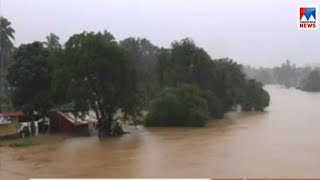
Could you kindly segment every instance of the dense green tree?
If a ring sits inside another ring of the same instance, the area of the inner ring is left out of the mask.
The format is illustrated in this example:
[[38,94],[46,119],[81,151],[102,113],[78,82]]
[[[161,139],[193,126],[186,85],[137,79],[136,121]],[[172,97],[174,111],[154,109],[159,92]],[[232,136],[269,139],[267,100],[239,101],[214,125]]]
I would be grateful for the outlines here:
[[54,109],[57,109],[64,110],[65,107],[69,107],[66,109],[69,110],[73,107],[70,106],[71,102],[71,98],[67,96],[67,88],[69,84],[70,76],[70,74],[68,70],[70,64],[66,64],[65,51],[59,41],[60,38],[56,35],[54,33],[50,33],[46,38],[46,42],[44,42],[44,44],[49,53],[48,60],[49,65],[52,69],[51,78],[52,76],[51,91],[51,98],[54,104]]
[[208,110],[207,101],[201,96],[201,92],[193,86],[187,85],[182,85],[178,87],[174,87],[166,88],[157,96],[152,100],[150,110],[146,118],[146,125],[149,126],[204,126],[209,118],[209,114]]
[[196,46],[193,40],[187,38],[180,41],[176,41],[172,43],[172,49],[161,49],[158,59],[158,69],[160,85],[163,87],[177,87],[181,84],[189,84],[193,86],[198,87],[202,92],[202,97],[206,99],[208,107],[210,114],[213,118],[219,118],[223,117],[224,110],[221,99],[217,96],[216,92],[218,84],[218,75],[216,70],[215,63],[211,59],[209,55],[201,48]]
[[130,64],[124,49],[120,47],[111,34],[105,31],[104,33],[100,33],[86,32],[74,35],[69,39],[65,45],[65,73],[69,79],[68,90],[68,96],[71,97],[75,109],[78,109],[85,113],[92,108],[95,112],[98,120],[99,136],[108,135],[112,135],[114,131],[113,124],[117,122],[115,116],[118,110],[121,109],[127,117],[141,115],[136,111],[140,111],[140,100],[136,88],[135,76],[130,69]]
[[203,98],[206,99],[208,106],[208,110],[212,118],[217,119],[223,118],[224,114],[223,106],[220,98],[218,98],[216,94],[212,91],[208,90],[203,90],[202,95]]
[[136,39],[131,37],[120,41],[120,46],[126,49],[128,58],[131,65],[132,70],[136,75],[137,87],[140,92],[147,98],[151,97],[154,93],[157,87],[158,78],[158,74],[156,71],[157,57],[159,52],[159,48],[155,46],[148,40],[143,38],[143,39],[138,38]]
[[268,105],[269,107],[270,99],[269,94],[263,89],[262,85],[263,84],[252,79],[251,79],[247,81],[246,80],[244,95],[241,101],[241,104],[242,110],[247,111],[263,111]]
[[13,105],[19,110],[23,111],[25,114],[31,118],[37,115],[44,115],[51,108],[52,104],[50,96],[51,82],[51,76],[50,76],[52,68],[49,66],[48,59],[49,53],[43,46],[42,42],[34,42],[34,43],[22,45],[15,51],[13,58],[13,62],[8,71],[7,79],[10,86],[10,91],[12,98]]
[[214,91],[219,98],[220,96],[223,107],[224,112],[230,111],[238,105],[243,94],[244,85],[246,81],[245,76],[242,70],[242,66],[232,60],[227,58],[222,58],[224,59],[220,59],[214,60],[214,65],[216,73],[217,79],[215,83],[215,86]]
[[176,87],[182,84],[191,84],[201,89],[203,96],[207,101],[210,114],[213,118],[222,118],[224,113],[231,110],[239,105],[244,95],[246,78],[242,70],[242,66],[227,58],[212,60],[205,50],[199,47],[191,40],[187,38],[180,41],[176,41],[172,44],[171,49],[161,49],[158,61],[158,68],[160,84],[163,87],[169,86]]
[[191,84],[198,85],[203,88],[211,85],[213,76],[212,71],[211,60],[208,54],[202,49],[196,46],[196,44],[190,39],[187,38],[180,41],[176,41],[172,43],[171,49],[161,49],[160,53],[158,57],[158,65],[159,79],[161,86],[165,87],[168,86],[178,86],[181,84]]
[[14,112],[15,110],[14,106],[13,105],[12,101],[9,94],[7,93],[2,93],[4,94],[0,94],[0,101],[2,104],[2,111],[5,112]]

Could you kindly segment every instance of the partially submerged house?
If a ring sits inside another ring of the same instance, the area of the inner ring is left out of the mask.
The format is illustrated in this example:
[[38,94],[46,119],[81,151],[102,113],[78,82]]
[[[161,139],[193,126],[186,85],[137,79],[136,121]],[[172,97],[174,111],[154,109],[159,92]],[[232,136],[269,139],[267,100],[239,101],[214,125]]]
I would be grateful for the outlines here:
[[19,135],[19,130],[21,126],[20,123],[20,121],[22,118],[24,116],[22,112],[17,112],[15,113],[4,113],[0,114],[0,139],[5,138],[11,138],[18,137]]
[[61,112],[63,111],[56,111],[58,112],[53,112],[49,113],[49,115],[51,123],[51,132],[54,132],[67,134],[85,136],[89,136],[97,133],[96,129],[97,123],[98,122],[95,116],[91,113],[88,114],[82,117],[75,116],[73,112],[69,111]]
[[[88,136],[92,135],[97,134],[97,128],[96,130],[98,120],[93,112],[90,112],[84,116],[80,117],[74,115],[73,111],[54,111],[56,112],[51,112],[45,117],[34,117],[34,135],[38,135],[40,133],[46,133],[49,131],[55,133],[60,133],[81,136]],[[7,138],[22,137],[29,136],[25,134],[31,133],[31,119],[27,117],[21,112],[17,112],[13,113],[4,113],[0,114],[0,139]]]

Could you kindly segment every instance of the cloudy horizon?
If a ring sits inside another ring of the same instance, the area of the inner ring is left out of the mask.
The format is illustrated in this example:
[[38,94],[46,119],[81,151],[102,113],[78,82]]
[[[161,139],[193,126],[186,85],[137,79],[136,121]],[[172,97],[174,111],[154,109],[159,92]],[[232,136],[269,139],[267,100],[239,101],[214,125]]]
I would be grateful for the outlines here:
[[46,35],[52,32],[56,34],[61,38],[61,42],[65,42],[72,34],[84,31],[101,31],[106,30],[110,32],[119,40],[129,37],[139,37],[149,39],[153,44],[163,47],[169,47],[172,41],[188,37],[192,38],[198,46],[202,47],[214,58],[228,57],[242,64],[247,64],[255,66],[278,66],[287,59],[298,65],[315,64],[320,62],[320,52],[316,48],[320,46],[320,30],[314,31],[298,31],[297,26],[298,9],[300,5],[310,5],[313,1],[306,0],[302,1],[295,0],[275,1],[277,0],[264,1],[242,0],[214,0],[152,0],[70,0],[66,1],[58,0],[30,0],[26,1],[18,0],[1,0],[1,15],[9,20],[16,31],[15,38],[15,44],[28,43],[36,40],[44,41]]

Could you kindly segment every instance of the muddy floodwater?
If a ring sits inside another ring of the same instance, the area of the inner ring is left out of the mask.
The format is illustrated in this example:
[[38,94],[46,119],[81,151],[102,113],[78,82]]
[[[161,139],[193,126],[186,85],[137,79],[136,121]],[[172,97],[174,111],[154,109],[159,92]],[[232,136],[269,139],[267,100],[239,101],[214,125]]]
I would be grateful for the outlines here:
[[24,180],[32,177],[39,178],[87,178],[91,177],[98,178],[106,177],[111,178],[140,178],[169,177],[173,178],[246,177],[320,177],[320,93],[308,93],[293,89],[286,89],[275,86],[266,87],[271,96],[271,104],[266,112],[256,113],[229,113],[223,121],[210,123],[206,128],[141,128],[135,132],[119,138],[111,138],[101,142],[96,137],[82,138],[77,138],[57,136],[46,137],[42,139],[41,145],[25,148],[0,147],[0,180]]

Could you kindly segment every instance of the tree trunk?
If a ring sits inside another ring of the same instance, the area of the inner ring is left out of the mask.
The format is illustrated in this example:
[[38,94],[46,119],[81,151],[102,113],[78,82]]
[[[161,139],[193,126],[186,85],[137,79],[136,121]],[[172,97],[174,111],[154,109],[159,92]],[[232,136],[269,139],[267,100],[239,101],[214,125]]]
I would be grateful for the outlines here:
[[112,124],[113,118],[111,113],[109,113],[108,116],[106,126],[105,133],[109,135],[110,136],[112,136]]
[[35,126],[33,118],[32,117],[31,124],[31,135],[34,136],[35,134]]
[[[119,128],[117,125],[113,126],[114,118],[114,113],[108,113],[108,115],[105,115],[105,113],[101,113],[101,118],[98,119],[98,136],[99,138],[103,138],[105,136],[115,136],[124,134],[123,130],[122,129],[119,125]],[[117,129],[114,129],[115,128]]]
[[98,137],[101,138],[103,137],[103,127],[101,119],[99,119],[98,122]]

